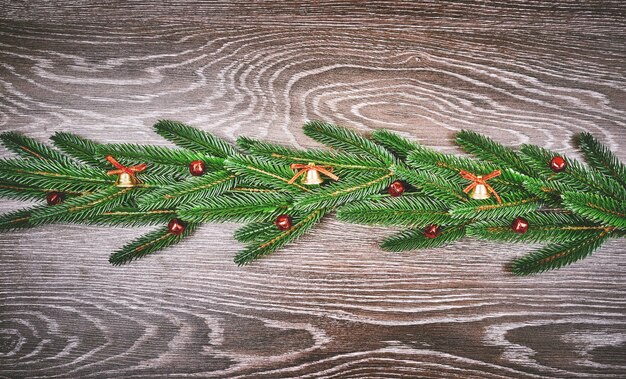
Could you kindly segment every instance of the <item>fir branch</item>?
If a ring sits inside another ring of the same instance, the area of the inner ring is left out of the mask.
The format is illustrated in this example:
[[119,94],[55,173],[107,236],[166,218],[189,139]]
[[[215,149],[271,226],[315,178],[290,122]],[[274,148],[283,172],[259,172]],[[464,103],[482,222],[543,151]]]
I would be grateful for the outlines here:
[[607,240],[610,235],[610,230],[606,229],[584,239],[578,239],[562,243],[552,244],[516,260],[512,264],[510,269],[513,274],[523,276],[542,272],[562,267],[571,264],[588,256],[600,247]]
[[583,153],[587,161],[593,168],[606,175],[612,178],[626,188],[626,167],[607,147],[603,145],[589,133],[585,132],[579,134],[575,137],[574,141],[577,146]]
[[384,239],[380,245],[383,250],[397,252],[410,250],[431,248],[443,246],[459,240],[465,236],[465,225],[459,225],[441,226],[441,233],[435,238],[426,238],[423,228],[418,228],[408,229],[393,235]]
[[314,150],[297,150],[284,147],[280,145],[267,143],[255,140],[245,137],[240,137],[237,141],[238,145],[253,154],[259,156],[285,163],[302,163],[306,164],[311,162],[320,165],[329,165],[336,169],[369,170],[387,170],[388,166],[375,159],[366,156],[334,151]]
[[290,197],[283,193],[233,193],[215,197],[207,197],[192,206],[187,206],[183,205],[178,211],[179,216],[185,220],[202,223],[231,221],[236,222],[268,221],[274,219],[279,215],[286,212],[290,205]]
[[91,219],[85,221],[89,223],[96,225],[119,226],[130,227],[152,225],[161,225],[166,224],[173,218],[177,216],[176,210],[161,209],[149,210],[140,210],[136,208],[124,207],[120,207],[112,210],[100,213],[95,216]]
[[384,148],[348,129],[320,121],[309,121],[303,127],[304,133],[311,138],[321,143],[339,150],[343,150],[349,153],[357,154],[361,155],[365,154],[387,165],[393,164],[395,160],[392,154]]
[[152,191],[139,199],[139,207],[144,210],[169,209],[176,207],[183,204],[190,204],[200,202],[203,198],[217,196],[237,185],[238,180],[237,176],[227,171],[223,170],[197,177],[192,178],[182,182],[178,182]]
[[411,151],[416,150],[419,146],[419,144],[411,141],[392,132],[384,129],[375,130],[372,134],[372,139],[377,143],[381,145],[388,150],[394,153],[398,158],[405,160]]
[[38,225],[56,222],[72,223],[75,222],[84,222],[93,218],[102,213],[121,206],[128,197],[133,188],[118,188],[112,187],[87,195],[66,200],[62,204],[40,208],[31,212],[29,218],[28,222],[33,225]]
[[200,153],[222,158],[226,158],[238,153],[236,149],[229,143],[209,133],[178,122],[166,120],[160,120],[153,126],[158,134],[180,147]]
[[386,196],[357,202],[340,207],[337,211],[337,216],[339,220],[355,223],[371,225],[417,227],[423,227],[432,224],[445,224],[451,222],[451,218],[444,203],[427,197],[415,196],[404,196],[396,198]]
[[239,265],[244,265],[260,257],[271,253],[291,242],[297,239],[316,225],[329,210],[322,208],[308,213],[297,214],[293,216],[293,224],[291,228],[285,231],[281,231],[274,227],[265,233],[263,240],[257,240],[252,244],[248,246],[235,257],[234,261]]
[[0,215],[0,230],[4,231],[11,230],[15,230],[25,228],[29,228],[35,226],[30,221],[30,216],[32,212],[36,212],[47,207],[48,206],[42,205],[30,207]]
[[76,163],[60,152],[47,146],[46,145],[24,135],[16,132],[7,132],[0,134],[0,140],[5,147],[22,157],[28,159],[32,158],[52,161],[66,165],[75,165]]
[[237,155],[229,158],[225,160],[225,168],[230,171],[245,178],[247,182],[263,186],[270,186],[275,189],[284,190],[291,192],[310,192],[310,189],[296,182],[289,184],[290,179],[294,176],[295,172],[291,170],[287,164],[281,165],[264,161],[257,157]]
[[103,145],[98,148],[97,154],[103,158],[110,155],[126,166],[142,163],[148,163],[148,173],[156,175],[181,175],[185,177],[190,177],[189,164],[194,161],[200,160],[205,163],[207,171],[213,171],[223,169],[224,158],[209,156],[188,150],[180,149],[171,149],[166,147],[160,146],[129,144],[110,144]]
[[462,130],[456,134],[456,143],[460,146],[467,152],[474,155],[478,158],[499,166],[512,168],[519,172],[531,176],[535,175],[533,171],[529,166],[525,164],[515,151],[498,143],[487,137],[472,131]]
[[299,209],[312,210],[318,208],[332,208],[349,202],[363,199],[369,195],[380,191],[388,187],[393,180],[394,173],[390,172],[383,173],[373,172],[368,172],[362,174],[358,179],[348,180],[342,180],[336,183],[332,183],[310,194],[303,194],[297,197],[294,201],[294,206]]
[[[610,197],[616,197],[622,199],[626,199],[626,189],[613,179],[602,174],[592,169],[587,168],[577,161],[568,158],[564,156],[539,147],[531,145],[524,145],[521,149],[523,154],[522,159],[538,173],[538,179],[543,179],[546,187],[561,185],[569,189],[584,192],[598,192]],[[559,155],[566,161],[567,167],[565,170],[559,173],[554,173],[549,166],[551,159]]]
[[276,226],[272,223],[268,222],[254,222],[247,224],[235,231],[234,238],[238,241],[244,243],[259,242],[263,240],[268,234],[272,233],[276,230]]
[[91,192],[85,192],[71,191],[49,188],[40,188],[23,185],[17,185],[12,182],[6,181],[0,181],[0,197],[18,200],[33,200],[37,201],[45,200],[48,193],[53,192],[63,192],[67,196],[79,196],[88,194]]
[[56,147],[68,155],[81,162],[97,168],[106,169],[110,168],[110,164],[106,161],[102,160],[98,153],[98,147],[100,144],[72,133],[62,132],[56,132],[51,138],[51,139]]
[[618,200],[595,194],[576,192],[566,192],[562,194],[563,201],[566,208],[584,217],[613,226],[621,228],[626,228],[626,201],[622,200]]
[[472,223],[467,228],[467,235],[473,237],[490,240],[508,242],[522,242],[529,243],[558,241],[565,242],[589,238],[596,235],[606,229],[606,226],[591,222],[576,215],[560,212],[533,212],[523,216],[529,223],[529,227],[527,231],[522,234],[514,232],[511,226],[514,218],[485,220]]
[[471,200],[464,204],[454,207],[450,210],[450,214],[455,218],[472,219],[478,218],[483,219],[491,219],[495,218],[506,219],[512,217],[524,215],[535,211],[539,205],[539,197],[529,197],[525,192],[513,192],[501,195],[502,203],[498,203],[495,199],[491,198],[486,200]]
[[109,176],[103,171],[81,166],[66,166],[56,162],[41,160],[26,160],[22,159],[8,160],[4,160],[0,159],[0,181],[12,183],[17,186],[24,186],[43,189],[52,189],[60,191],[87,192],[105,188],[112,185],[115,179]]
[[456,183],[463,184],[470,184],[460,177],[459,172],[463,170],[479,175],[486,175],[496,170],[501,170],[501,175],[490,180],[490,183],[498,192],[508,190],[524,190],[523,183],[529,177],[502,165],[497,165],[481,162],[476,160],[438,152],[431,149],[420,146],[409,154],[407,158],[407,164],[421,172],[424,171]]
[[186,237],[191,235],[196,229],[198,225],[193,223],[188,223],[185,227],[184,231],[179,235],[175,235],[169,232],[168,227],[163,227],[159,229],[142,236],[114,253],[110,256],[109,261],[112,265],[116,266],[124,264],[143,257],[147,255],[174,245],[178,243]]
[[391,169],[404,180],[417,188],[425,194],[433,197],[449,204],[453,205],[468,201],[468,197],[463,191],[463,187],[458,183],[460,177],[456,179],[456,182],[445,178],[443,175],[437,175],[426,170],[420,171],[410,169],[400,165],[392,166]]

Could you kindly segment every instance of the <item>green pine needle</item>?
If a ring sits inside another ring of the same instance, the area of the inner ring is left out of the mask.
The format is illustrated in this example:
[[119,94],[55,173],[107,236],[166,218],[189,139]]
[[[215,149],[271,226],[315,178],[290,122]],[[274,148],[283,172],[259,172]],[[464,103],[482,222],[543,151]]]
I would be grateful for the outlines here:
[[443,246],[459,240],[465,236],[465,225],[452,225],[450,226],[443,226],[439,235],[435,238],[427,238],[424,233],[424,228],[419,228],[407,229],[384,239],[380,245],[383,250],[396,252],[419,249],[433,248]]
[[264,222],[254,222],[247,224],[235,231],[234,238],[238,241],[243,243],[262,242],[265,237],[271,233],[273,233],[277,228],[274,224],[266,221]]
[[388,166],[375,159],[365,156],[334,151],[314,150],[297,150],[284,147],[280,145],[267,143],[255,140],[245,137],[240,137],[237,141],[238,145],[255,155],[278,161],[284,164],[299,163],[303,164],[314,163],[318,165],[326,165],[331,166],[335,169],[368,170],[387,170]]
[[225,168],[245,178],[248,183],[264,186],[269,186],[275,189],[288,191],[294,193],[305,192],[309,192],[312,190],[301,184],[299,180],[291,184],[289,182],[296,172],[291,170],[288,164],[278,164],[265,161],[260,158],[249,156],[236,155],[225,160]]
[[34,225],[30,221],[30,216],[32,212],[36,212],[46,208],[48,206],[42,205],[27,208],[16,211],[11,212],[0,215],[0,230],[5,231],[12,230],[16,230],[20,229],[34,227]]
[[588,132],[578,134],[575,138],[574,141],[577,146],[583,153],[588,163],[594,168],[600,172],[612,178],[626,188],[626,166],[618,160],[618,158],[607,147],[603,145]]
[[[579,162],[568,158],[564,156],[533,145],[523,145],[521,149],[523,154],[521,158],[539,174],[537,179],[541,179],[546,182],[546,186],[556,188],[559,184],[568,189],[583,192],[600,193],[610,197],[617,197],[621,199],[626,199],[626,189],[612,178],[604,175],[597,171],[587,168]],[[566,162],[566,169],[559,173],[554,173],[549,166],[551,159],[557,155],[562,157]]]
[[463,187],[459,183],[461,178],[459,177],[452,180],[448,179],[443,175],[439,175],[425,170],[416,170],[399,165],[391,167],[402,179],[419,189],[425,194],[445,202],[451,206],[468,201],[468,196],[463,191]]
[[536,210],[539,205],[539,198],[535,197],[529,197],[523,192],[513,192],[501,195],[502,203],[498,203],[493,196],[489,199],[483,200],[471,200],[464,204],[454,207],[450,210],[450,214],[455,218],[470,219],[506,219],[527,214]]
[[283,193],[231,193],[216,197],[207,197],[199,201],[198,204],[181,206],[178,212],[179,216],[185,220],[202,223],[215,222],[223,222],[227,221],[236,222],[268,221],[274,219],[279,215],[286,212],[290,205],[290,197]]
[[141,210],[134,208],[124,207],[120,207],[104,212],[100,213],[85,222],[97,225],[118,226],[129,227],[153,225],[161,225],[166,224],[173,218],[177,217],[177,212],[174,210],[161,209],[151,210]]
[[107,155],[111,155],[122,164],[126,166],[130,166],[142,163],[147,163],[148,165],[146,172],[156,175],[180,175],[184,177],[190,177],[189,168],[189,164],[194,161],[199,160],[204,162],[206,167],[207,172],[223,169],[223,165],[224,159],[210,156],[184,149],[173,149],[161,146],[142,145],[132,144],[109,144],[98,147],[98,154],[104,159]]
[[79,161],[94,167],[104,169],[110,169],[110,164],[102,159],[98,153],[99,144],[95,142],[81,137],[73,133],[61,132],[56,132],[51,138],[51,139],[56,147],[68,155]]
[[239,265],[244,265],[260,257],[271,253],[281,248],[290,242],[294,241],[307,232],[317,224],[328,211],[325,209],[316,209],[309,213],[304,213],[293,215],[293,224],[291,228],[285,231],[281,231],[274,227],[266,231],[262,240],[258,239],[252,244],[248,246],[235,257],[234,261]]
[[126,245],[122,248],[111,255],[109,261],[112,265],[117,266],[130,262],[163,249],[174,245],[178,243],[186,237],[191,235],[197,229],[197,224],[191,223],[187,223],[184,230],[180,235],[175,235],[169,232],[168,227],[163,227],[140,237],[134,241]]
[[456,134],[456,143],[460,146],[467,152],[474,155],[478,158],[486,161],[498,166],[508,167],[527,175],[533,176],[533,172],[532,168],[525,164],[515,151],[498,143],[487,137],[472,131],[462,130]]
[[215,197],[236,186],[238,182],[237,176],[227,171],[223,170],[192,178],[185,181],[164,186],[145,195],[139,201],[140,208],[144,210],[167,209],[171,209],[184,204],[193,204],[198,202],[207,197]]
[[610,230],[603,230],[585,239],[578,239],[561,243],[552,244],[516,260],[512,264],[510,269],[513,274],[523,276],[542,272],[562,267],[571,264],[588,256],[600,247],[608,238],[610,234]]
[[45,145],[33,139],[16,132],[6,132],[1,134],[0,135],[0,140],[5,147],[22,157],[28,159],[37,159],[54,161],[55,162],[66,165],[73,165],[77,164],[68,157],[60,152]]
[[411,151],[416,150],[419,146],[419,144],[411,141],[392,132],[384,129],[375,130],[372,134],[372,138],[374,141],[393,153],[399,158],[405,160]]
[[43,190],[53,190],[73,192],[88,192],[93,191],[111,186],[114,182],[115,178],[107,175],[105,171],[76,165],[72,166],[67,166],[56,162],[44,160],[24,159],[5,160],[0,159],[0,182],[7,183],[11,183],[16,186],[20,186],[36,188]]
[[112,187],[87,195],[69,199],[58,205],[50,206],[31,211],[28,222],[33,225],[38,225],[57,222],[71,223],[76,222],[84,222],[92,219],[103,212],[113,209],[122,205],[129,196],[133,188],[118,188]]
[[393,180],[394,174],[390,172],[383,173],[377,172],[368,172],[362,174],[358,179],[348,180],[339,180],[338,182],[332,183],[316,191],[309,194],[303,194],[297,197],[294,202],[295,207],[299,209],[312,210],[319,208],[332,208],[350,202],[361,200],[371,194],[376,193],[388,187]]
[[565,207],[580,215],[599,222],[621,228],[626,228],[626,201],[609,198],[601,195],[577,192],[565,192],[562,196]]
[[330,147],[350,153],[369,156],[378,160],[388,165],[392,164],[395,160],[392,154],[384,148],[358,134],[355,132],[345,128],[320,121],[309,121],[303,126],[304,133],[311,138]]
[[409,154],[407,160],[407,164],[421,172],[427,172],[447,180],[464,185],[470,184],[467,180],[461,178],[459,174],[461,170],[467,171],[476,175],[486,175],[496,170],[501,170],[501,175],[489,180],[489,184],[495,188],[498,192],[513,190],[523,190],[523,183],[528,177],[520,173],[510,169],[503,165],[497,165],[476,160],[438,152],[421,146]]
[[561,212],[534,212],[522,216],[529,222],[529,227],[527,231],[522,234],[514,232],[512,228],[512,224],[515,217],[511,217],[507,219],[484,220],[472,223],[467,228],[467,232],[468,236],[489,240],[508,242],[519,242],[530,243],[560,241],[564,242],[588,238],[596,235],[607,228],[605,226],[588,221],[578,216]]
[[226,158],[238,153],[236,149],[229,143],[209,133],[192,127],[179,122],[166,120],[160,120],[154,126],[157,133],[178,146],[196,152],[222,158]]
[[5,181],[0,181],[0,197],[18,200],[29,200],[42,201],[46,199],[46,195],[51,192],[63,192],[68,197],[89,194],[89,192],[67,191],[68,190],[62,191],[58,188],[40,188],[23,185],[15,184],[13,182]]
[[396,198],[390,197],[382,197],[353,203],[340,207],[337,211],[337,215],[338,219],[347,222],[371,225],[390,226],[423,227],[432,224],[443,224],[451,222],[451,218],[444,203],[427,197],[417,196],[405,196],[407,195]]

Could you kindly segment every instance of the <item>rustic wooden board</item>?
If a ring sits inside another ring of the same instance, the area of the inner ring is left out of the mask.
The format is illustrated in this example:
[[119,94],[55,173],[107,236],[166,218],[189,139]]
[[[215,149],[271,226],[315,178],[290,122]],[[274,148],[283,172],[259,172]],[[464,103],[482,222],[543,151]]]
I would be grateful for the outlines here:
[[[178,119],[231,140],[242,134],[302,147],[317,146],[303,135],[299,126],[307,119],[322,119],[365,131],[385,126],[444,151],[454,151],[451,133],[466,127],[513,146],[531,142],[570,154],[572,134],[590,130],[626,160],[626,6],[621,2],[474,3],[432,2],[421,3],[283,2],[203,4],[199,3],[50,1],[40,5],[0,0],[0,130],[16,130],[43,141],[55,131],[70,131],[102,141],[167,144],[149,129],[158,118]],[[512,277],[503,266],[533,247],[467,241],[445,248],[399,254],[383,253],[375,244],[391,230],[345,225],[331,218],[295,245],[242,269],[231,262],[240,245],[231,238],[235,224],[203,226],[192,240],[125,267],[110,267],[108,254],[148,228],[130,229],[55,225],[0,235],[0,377],[147,377],[178,376],[275,378],[290,377],[626,377],[626,245],[613,240],[591,258],[562,270],[528,278]],[[2,212],[19,206],[16,202],[1,201]]]

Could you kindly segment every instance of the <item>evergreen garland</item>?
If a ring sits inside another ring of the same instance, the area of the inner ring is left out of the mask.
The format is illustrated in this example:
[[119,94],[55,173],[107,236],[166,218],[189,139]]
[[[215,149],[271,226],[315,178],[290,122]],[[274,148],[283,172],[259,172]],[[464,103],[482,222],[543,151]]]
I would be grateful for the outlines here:
[[[233,145],[213,135],[178,122],[164,120],[156,123],[155,131],[178,148],[129,144],[100,144],[69,133],[56,133],[52,138],[54,148],[15,132],[0,133],[0,142],[20,158],[0,160],[0,196],[12,199],[48,201],[48,205],[36,205],[0,216],[0,231],[27,228],[49,223],[81,223],[116,226],[160,225],[159,229],[138,238],[111,255],[110,262],[115,265],[126,263],[175,244],[192,234],[200,224],[212,222],[234,222],[245,223],[233,236],[247,245],[234,259],[240,265],[276,251],[309,231],[332,211],[345,222],[403,228],[380,243],[384,250],[399,251],[442,246],[467,237],[506,242],[547,243],[544,247],[511,263],[510,270],[516,275],[528,275],[568,265],[589,255],[609,239],[626,237],[626,168],[611,151],[588,133],[577,134],[574,141],[583,154],[589,166],[537,146],[524,144],[518,152],[472,131],[462,131],[456,134],[456,143],[475,158],[461,157],[438,152],[386,130],[377,130],[368,138],[345,128],[318,121],[307,122],[304,127],[304,134],[332,149],[299,150],[242,137]],[[292,180],[297,171],[291,164],[325,167],[340,179],[314,185]],[[496,176],[483,183],[500,196],[481,199],[467,195],[469,181],[459,174],[463,170],[479,177],[496,172]],[[115,174],[107,156],[113,156],[122,167],[147,163],[147,168],[138,170],[131,186],[120,185],[122,169]],[[201,162],[204,172],[191,175],[190,168],[194,162]],[[392,193],[391,187],[399,182],[404,192]],[[280,217],[290,222],[286,228],[276,226]],[[556,168],[551,166],[555,157],[560,159]]]

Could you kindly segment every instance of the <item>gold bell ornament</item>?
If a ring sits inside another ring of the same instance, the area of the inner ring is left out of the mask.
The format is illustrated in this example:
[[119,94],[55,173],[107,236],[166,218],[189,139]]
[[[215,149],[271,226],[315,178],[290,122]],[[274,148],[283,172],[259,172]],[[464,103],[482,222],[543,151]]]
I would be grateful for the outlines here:
[[493,194],[499,204],[502,203],[501,199],[497,193],[486,181],[501,175],[501,170],[496,170],[484,176],[471,173],[464,170],[461,170],[459,173],[462,177],[468,180],[473,181],[462,191],[468,194],[473,199],[482,200],[490,198],[490,195]]
[[309,163],[307,164],[293,164],[289,167],[293,170],[300,170],[289,180],[288,184],[292,184],[301,176],[303,175],[302,184],[307,185],[315,185],[320,184],[324,182],[324,180],[320,174],[321,173],[335,181],[339,180],[339,177],[333,174],[332,175],[333,167],[329,166],[317,165],[313,163]]
[[134,175],[137,173],[143,171],[147,168],[147,164],[143,164],[132,166],[124,166],[117,161],[116,159],[107,154],[106,159],[117,169],[108,171],[106,175],[118,175],[118,176],[115,182],[115,186],[121,188],[129,188],[137,186],[141,184],[141,181]]

